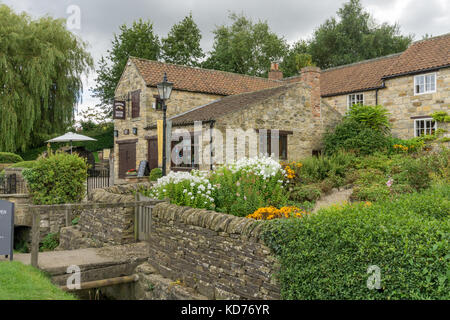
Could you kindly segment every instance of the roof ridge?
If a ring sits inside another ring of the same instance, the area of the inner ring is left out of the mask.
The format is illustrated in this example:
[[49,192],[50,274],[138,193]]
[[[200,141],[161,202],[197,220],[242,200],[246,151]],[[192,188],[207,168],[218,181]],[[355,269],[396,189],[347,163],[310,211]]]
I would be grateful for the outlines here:
[[450,37],[450,32],[448,33],[447,33],[440,35],[424,39],[414,41],[409,45],[411,46],[418,43],[429,41],[437,40],[441,38]]
[[183,65],[170,63],[142,58],[131,56],[128,57],[131,59],[135,59],[142,60],[148,62],[157,63],[165,65],[169,65],[177,67],[199,70],[216,73],[221,73],[250,78],[261,80],[268,82],[274,83],[278,82],[282,83],[283,82],[279,80],[275,80],[261,77],[242,74],[219,70],[196,67]]
[[407,50],[400,52],[391,54],[384,56],[374,58],[363,60],[356,62],[344,65],[333,67],[327,69],[323,69],[322,72],[332,71],[334,70],[343,68],[356,65],[368,63],[372,62],[386,59],[396,57],[394,56],[399,56],[405,52]]

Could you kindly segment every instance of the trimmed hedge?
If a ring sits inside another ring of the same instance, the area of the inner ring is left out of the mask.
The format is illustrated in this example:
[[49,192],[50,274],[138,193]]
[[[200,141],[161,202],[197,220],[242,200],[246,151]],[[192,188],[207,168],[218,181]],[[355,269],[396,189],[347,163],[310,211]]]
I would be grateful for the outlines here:
[[0,152],[0,163],[15,163],[23,161],[22,157],[19,155],[13,153],[5,152]]
[[[450,299],[449,268],[450,256],[448,252],[450,229],[450,185],[445,184],[431,189],[424,192],[401,196],[395,201],[378,202],[374,204],[361,204],[323,209],[316,214],[302,219],[280,219],[266,223],[264,227],[263,240],[278,256],[281,263],[281,269],[278,275],[281,285],[281,294],[284,299]],[[369,275],[368,268],[373,265],[378,266],[381,270],[381,288],[369,290],[367,286]]]
[[24,169],[22,173],[27,182],[32,195],[34,204],[52,204],[73,203],[81,201],[85,194],[85,185],[87,177],[87,167],[86,160],[76,155],[72,155],[65,153],[57,153],[41,159],[36,160],[34,167],[30,169]]

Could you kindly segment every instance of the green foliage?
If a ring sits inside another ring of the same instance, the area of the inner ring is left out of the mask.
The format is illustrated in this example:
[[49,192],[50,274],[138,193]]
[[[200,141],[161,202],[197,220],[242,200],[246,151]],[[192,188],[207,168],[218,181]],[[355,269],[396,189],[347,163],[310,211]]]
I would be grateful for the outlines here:
[[36,165],[36,161],[22,161],[17,163],[16,163],[10,166],[10,168],[32,168]]
[[74,105],[80,100],[83,89],[81,75],[87,73],[93,65],[92,58],[86,49],[86,45],[79,37],[67,30],[64,19],[54,19],[48,16],[35,19],[24,13],[16,14],[6,5],[0,5],[0,133],[0,150],[14,152],[18,150],[23,151],[40,143],[50,135],[63,132],[72,122]]
[[364,124],[365,126],[383,133],[389,133],[390,125],[388,117],[389,113],[385,108],[379,105],[373,106],[354,104],[349,110],[347,114],[346,113],[346,118]]
[[162,56],[165,62],[190,66],[198,66],[200,61],[204,56],[201,46],[200,47],[201,35],[200,30],[194,20],[191,13],[182,20],[182,21],[172,27],[166,38],[162,38],[161,43]]
[[84,147],[88,151],[93,152],[97,151],[101,151],[104,149],[112,149],[114,146],[114,124],[111,122],[105,123],[101,125],[97,125],[93,130],[89,131],[84,131],[80,132],[80,134],[88,136],[97,140],[98,141],[94,141],[74,142],[73,145],[76,146],[80,146]]
[[398,24],[390,25],[386,23],[381,24],[377,24],[369,13],[364,10],[359,0],[350,0],[343,5],[337,12],[338,18],[333,17],[327,20],[315,30],[313,37],[309,44],[308,53],[312,55],[314,62],[322,69],[343,65],[359,61],[378,57],[406,50],[412,40],[412,36],[402,36],[400,33],[400,28]]
[[149,176],[149,180],[152,181],[156,181],[160,178],[162,177],[162,170],[159,168],[156,168],[152,169]]
[[47,158],[42,158],[36,161],[35,166],[31,169],[25,169],[22,173],[27,182],[32,195],[34,204],[52,204],[73,203],[81,201],[85,194],[85,185],[87,177],[87,165],[85,159],[81,158],[76,155],[72,155],[65,153],[50,154]]
[[282,173],[278,172],[274,175],[266,179],[256,173],[243,170],[239,170],[235,172],[225,167],[215,171],[211,176],[210,181],[217,189],[215,196],[216,211],[223,212],[238,216],[246,216],[252,213],[259,208],[268,206],[281,207],[285,205],[288,201],[289,196],[280,181],[284,180]]
[[294,186],[290,194],[290,199],[293,201],[301,203],[306,201],[311,202],[313,202],[319,199],[321,195],[321,189],[317,186],[313,184],[308,184],[310,185],[306,185]]
[[75,300],[75,297],[63,291],[57,286],[52,284],[49,278],[42,272],[40,270],[17,261],[13,261],[11,262],[4,262],[0,263],[0,300]]
[[438,122],[450,122],[450,117],[447,113],[446,111],[437,111],[431,114],[431,115],[434,120]]
[[427,166],[427,162],[419,158],[415,159],[410,157],[404,157],[397,162],[392,164],[390,171],[394,184],[404,184],[410,186],[417,191],[420,191],[429,187],[431,182],[430,172],[430,168]]
[[154,33],[153,24],[149,21],[144,21],[140,18],[137,22],[136,20],[130,28],[125,25],[120,26],[120,33],[114,35],[112,42],[112,47],[108,52],[107,56],[100,59],[97,71],[96,86],[93,90],[93,96],[100,99],[105,114],[112,114],[112,105],[114,98],[115,89],[123,72],[127,62],[130,56],[153,60],[157,60],[160,54],[160,44],[158,36]]
[[271,62],[276,61],[280,61],[285,55],[288,49],[285,39],[271,31],[266,21],[259,21],[255,23],[243,15],[239,15],[232,13],[229,17],[232,22],[232,26],[218,26],[213,32],[215,37],[214,40],[213,49],[206,60],[201,67],[243,74],[266,77],[270,68]]
[[[281,293],[283,299],[369,299],[441,299],[448,300],[450,296],[448,270],[450,256],[448,255],[450,227],[450,186],[446,184],[429,190],[421,194],[416,193],[400,196],[393,201],[389,200],[373,204],[369,206],[361,204],[323,209],[316,214],[300,219],[279,219],[264,223],[263,240],[277,255],[281,264],[281,269],[278,278],[281,284]],[[381,290],[371,290],[367,288],[368,268],[373,264],[381,269]]]
[[21,156],[13,153],[5,152],[0,152],[0,163],[15,163],[22,162],[23,160]]
[[424,139],[421,137],[417,137],[409,139],[401,139],[392,137],[390,138],[390,142],[389,153],[391,154],[401,152],[401,150],[396,149],[395,150],[394,145],[400,145],[404,146],[408,148],[407,152],[410,153],[422,151],[425,145]]
[[52,251],[58,247],[59,243],[59,234],[57,233],[48,233],[44,238],[42,242],[42,244],[40,248],[40,251]]
[[348,118],[344,118],[332,131],[327,131],[323,138],[324,149],[324,153],[329,155],[337,152],[340,150],[346,150],[351,151],[359,155],[369,155],[381,151],[386,151],[390,146],[390,142],[389,137],[379,131],[368,127],[364,124]]
[[294,43],[289,49],[283,60],[280,64],[280,68],[283,73],[283,77],[289,77],[299,75],[299,71],[304,67],[314,65],[312,61],[312,56],[308,54],[308,45],[306,41],[301,40]]

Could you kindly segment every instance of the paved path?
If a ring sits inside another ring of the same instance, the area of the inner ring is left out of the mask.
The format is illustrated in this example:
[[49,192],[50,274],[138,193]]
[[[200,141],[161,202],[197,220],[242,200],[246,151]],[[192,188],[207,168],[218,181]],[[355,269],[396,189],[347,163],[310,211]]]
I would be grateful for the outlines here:
[[328,207],[335,204],[341,204],[344,202],[349,201],[349,199],[353,191],[353,189],[343,189],[345,190],[340,190],[331,192],[330,194],[326,195],[318,200],[314,208],[313,213],[317,212],[319,209],[323,208]]
[[[66,272],[68,267],[72,265],[79,266],[82,271],[82,279],[85,281],[99,280],[117,276],[130,274],[136,265],[141,263],[147,260],[149,255],[148,246],[147,242],[141,242],[126,245],[97,248],[93,248],[62,251],[52,251],[39,253],[38,262],[40,269],[49,273],[55,282],[62,283],[67,276]],[[14,260],[19,261],[25,264],[30,264],[31,258],[31,254],[14,254]],[[0,263],[7,260],[3,256],[0,256]]]

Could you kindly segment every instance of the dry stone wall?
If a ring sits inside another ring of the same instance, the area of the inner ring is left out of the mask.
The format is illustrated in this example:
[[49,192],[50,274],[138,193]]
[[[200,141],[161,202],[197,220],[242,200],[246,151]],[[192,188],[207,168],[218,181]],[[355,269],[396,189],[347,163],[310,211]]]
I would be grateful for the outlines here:
[[198,294],[209,299],[280,299],[280,288],[274,276],[280,266],[270,250],[260,239],[260,235],[263,222],[205,210],[182,207],[166,203],[160,203],[152,210],[152,227],[149,241],[150,257],[148,262],[162,277],[170,279],[187,287],[195,289]]

